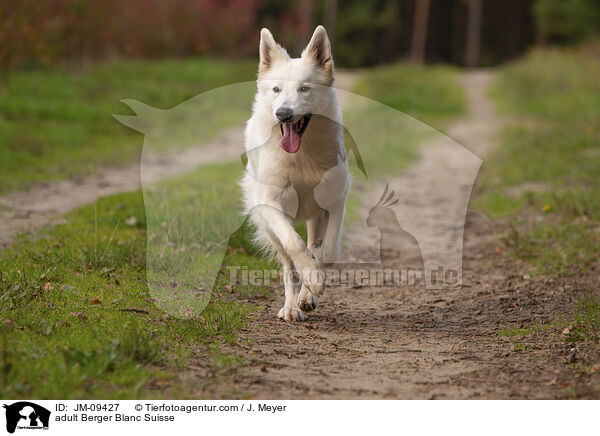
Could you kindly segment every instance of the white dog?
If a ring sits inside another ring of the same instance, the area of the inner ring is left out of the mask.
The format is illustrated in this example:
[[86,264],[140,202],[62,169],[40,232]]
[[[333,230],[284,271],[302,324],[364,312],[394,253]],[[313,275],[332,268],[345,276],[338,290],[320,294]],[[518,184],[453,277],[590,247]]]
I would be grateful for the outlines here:
[[[248,158],[247,171],[241,183],[244,196],[245,211],[256,228],[256,239],[263,247],[275,254],[284,267],[285,304],[277,316],[287,321],[304,321],[304,313],[318,307],[318,297],[325,289],[325,276],[319,265],[334,263],[339,252],[346,198],[350,188],[350,178],[343,141],[342,119],[334,88],[333,62],[330,44],[326,31],[322,26],[318,26],[300,58],[292,59],[282,47],[277,44],[269,30],[261,30],[258,88],[253,107],[253,113],[247,124],[245,135],[245,145]],[[306,221],[308,239],[306,244],[293,226],[296,221]]]

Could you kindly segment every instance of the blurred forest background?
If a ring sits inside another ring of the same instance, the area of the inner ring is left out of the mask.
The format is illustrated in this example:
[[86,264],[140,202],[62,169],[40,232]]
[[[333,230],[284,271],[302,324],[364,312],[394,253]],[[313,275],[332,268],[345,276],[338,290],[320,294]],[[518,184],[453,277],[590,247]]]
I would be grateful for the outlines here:
[[284,2],[269,0],[1,0],[0,5],[0,70],[5,73],[12,69],[47,67],[58,63],[81,62],[117,57],[151,58],[196,56],[239,57],[255,56],[258,28],[268,26],[281,43],[297,55],[316,24],[323,23],[334,41],[336,62],[341,67],[363,67],[410,58],[419,62],[441,62],[473,67],[494,65],[521,55],[529,46],[550,43],[572,43],[593,35],[600,26],[600,0],[298,0]]

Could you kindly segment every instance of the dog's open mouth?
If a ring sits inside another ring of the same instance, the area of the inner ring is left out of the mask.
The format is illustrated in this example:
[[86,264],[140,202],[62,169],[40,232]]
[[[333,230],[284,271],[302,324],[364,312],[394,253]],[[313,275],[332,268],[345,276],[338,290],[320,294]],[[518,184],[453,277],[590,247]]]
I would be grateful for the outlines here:
[[295,153],[300,149],[301,137],[307,128],[311,118],[311,114],[306,114],[295,122],[280,123],[280,127],[282,135],[280,142],[280,147],[285,151],[289,153]]

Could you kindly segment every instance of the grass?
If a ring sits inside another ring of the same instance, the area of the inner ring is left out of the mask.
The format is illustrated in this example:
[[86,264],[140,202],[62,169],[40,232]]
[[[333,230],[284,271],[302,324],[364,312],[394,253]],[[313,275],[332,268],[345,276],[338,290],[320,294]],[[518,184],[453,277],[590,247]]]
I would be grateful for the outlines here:
[[527,344],[521,342],[517,342],[513,344],[513,347],[514,351],[523,351],[527,350],[528,347]]
[[[491,92],[501,111],[511,119],[503,132],[499,151],[484,163],[482,182],[476,193],[475,204],[493,217],[501,217],[510,223],[510,231],[503,237],[510,257],[527,261],[534,274],[556,277],[596,273],[598,266],[598,248],[600,244],[600,128],[600,44],[592,43],[580,48],[535,50],[526,58],[503,69]],[[596,289],[591,289],[589,297],[581,300],[566,320],[518,328],[508,327],[499,332],[500,336],[524,338],[535,333],[550,335],[562,331],[561,340],[567,343],[582,343],[593,361],[600,331],[600,305]],[[585,362],[571,363],[572,368],[579,373],[593,372],[597,366],[595,360],[591,365]],[[515,351],[525,349],[526,344],[518,342],[514,344]]]
[[556,336],[570,349],[580,349],[584,352],[576,358],[569,357],[567,361],[573,371],[580,376],[594,374],[600,367],[598,360],[598,345],[600,341],[600,299],[592,293],[577,303],[573,314],[563,319],[558,319],[542,324],[533,324],[528,326],[514,327],[506,327],[497,333],[501,337],[513,338],[513,351],[525,351],[532,346],[526,342],[534,335],[540,335],[537,339],[542,339],[543,344],[556,344]]
[[[31,183],[67,178],[74,175],[87,173],[101,166],[129,163],[140,157],[142,136],[115,121],[111,113],[127,113],[128,109],[119,101],[126,98],[139,100],[151,106],[162,109],[171,108],[200,93],[226,84],[254,80],[256,67],[253,61],[223,61],[202,59],[152,61],[148,60],[130,61],[121,60],[89,65],[73,71],[61,70],[34,70],[14,72],[7,86],[0,94],[0,193],[21,189]],[[211,126],[216,130],[244,119],[245,114],[227,112],[229,116],[211,121]]]
[[582,342],[582,341],[599,343],[600,339],[600,300],[591,296],[580,301],[573,320],[563,334],[566,341],[571,342]]
[[541,324],[533,324],[528,326],[514,327],[506,327],[497,333],[499,336],[517,339],[513,343],[513,351],[524,351],[528,349],[529,345],[522,341],[535,334],[547,334],[550,332],[559,330],[566,325],[564,321],[558,320],[553,321]]
[[[192,357],[192,350],[200,348],[204,359],[194,364],[205,366],[214,377],[228,367],[239,364],[239,359],[220,351],[220,343],[235,342],[239,329],[246,325],[247,314],[255,308],[240,302],[236,296],[270,292],[270,288],[258,288],[230,283],[226,265],[245,265],[262,269],[272,269],[272,265],[256,256],[249,240],[247,227],[242,226],[230,240],[214,291],[207,302],[200,295],[203,310],[191,313],[166,314],[146,278],[149,252],[145,253],[147,231],[155,230],[143,206],[141,194],[137,192],[101,198],[97,204],[78,209],[66,216],[67,223],[48,230],[33,241],[23,237],[14,245],[0,254],[0,395],[4,397],[67,398],[127,398],[176,396],[193,397],[192,387],[181,384],[176,374]],[[213,195],[211,187],[221,177],[230,177],[233,165],[196,173],[194,195],[202,195],[203,188]],[[195,266],[202,251],[196,246],[194,254],[186,253],[186,259]],[[208,223],[214,217],[206,216]]]
[[548,331],[559,327],[564,324],[558,321],[554,321],[549,323],[541,324],[535,324],[530,326],[517,328],[511,327],[507,327],[498,333],[500,336],[509,337],[514,337],[518,336],[523,337],[528,336],[534,333]]
[[[369,180],[383,180],[400,176],[403,171],[418,158],[420,148],[423,144],[434,141],[441,134],[437,129],[442,129],[450,122],[466,112],[464,92],[458,82],[459,69],[443,66],[422,67],[409,64],[397,64],[390,66],[378,67],[363,71],[359,77],[353,91],[357,94],[368,98],[350,97],[344,115],[344,123],[349,129],[345,136],[346,144],[354,144],[361,154]],[[352,190],[348,199],[346,221],[352,224],[359,219],[356,210],[360,202],[358,190]],[[351,154],[351,169],[354,180],[358,183],[366,179],[357,168],[355,157]]]
[[465,96],[461,87],[457,82],[459,70],[454,67],[439,65],[426,67],[403,63],[369,69],[361,78],[354,89],[356,93],[363,95],[400,111],[438,128],[465,113]]
[[501,146],[498,152],[484,162],[482,182],[478,188],[474,204],[494,217],[503,217],[511,222],[512,231],[504,238],[511,256],[528,260],[537,274],[568,274],[577,271],[590,271],[597,263],[597,248],[600,244],[600,152],[600,127],[598,114],[600,114],[600,45],[596,43],[576,49],[549,49],[533,51],[528,57],[503,69],[491,92],[501,111],[512,119],[502,133]]

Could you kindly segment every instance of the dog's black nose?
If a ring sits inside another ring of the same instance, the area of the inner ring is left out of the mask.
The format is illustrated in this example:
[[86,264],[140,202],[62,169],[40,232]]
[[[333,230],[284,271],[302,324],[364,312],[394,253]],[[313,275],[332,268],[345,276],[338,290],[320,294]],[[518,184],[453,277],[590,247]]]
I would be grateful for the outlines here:
[[276,115],[279,120],[283,122],[284,122],[288,120],[293,117],[293,112],[291,108],[285,107],[281,107],[276,110]]

